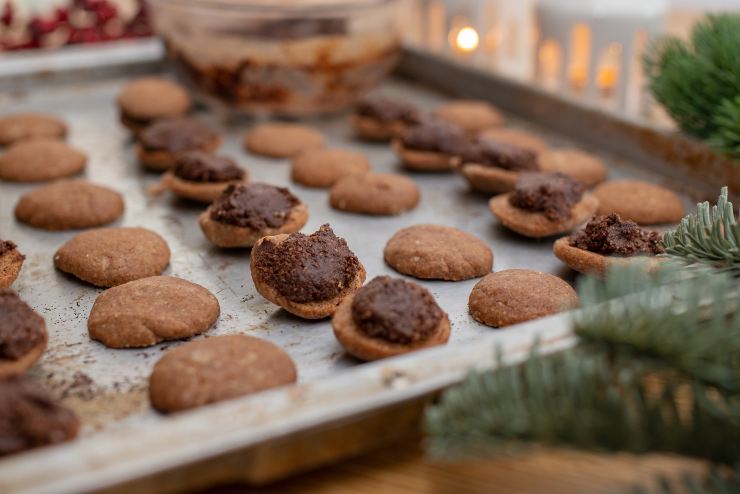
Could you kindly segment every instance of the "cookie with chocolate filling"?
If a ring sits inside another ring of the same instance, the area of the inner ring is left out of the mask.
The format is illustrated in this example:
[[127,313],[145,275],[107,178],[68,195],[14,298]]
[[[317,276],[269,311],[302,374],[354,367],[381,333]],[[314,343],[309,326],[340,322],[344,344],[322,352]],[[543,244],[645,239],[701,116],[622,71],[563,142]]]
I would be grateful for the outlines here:
[[153,407],[163,413],[176,412],[243,396],[294,383],[298,380],[296,367],[290,356],[283,349],[268,341],[244,335],[225,335],[186,343],[167,352],[155,365],[149,380],[149,396]]
[[523,148],[528,149],[538,155],[548,150],[549,146],[543,139],[529,132],[517,129],[509,128],[492,128],[482,131],[478,136],[483,139],[489,139]]
[[623,220],[616,212],[608,215],[596,216],[580,231],[556,241],[553,247],[554,255],[567,265],[578,272],[592,274],[601,276],[614,264],[626,263],[636,257],[649,258],[649,269],[656,267],[662,258],[653,257],[665,252],[662,242],[662,237],[658,232],[645,230],[641,228],[634,222],[630,220]]
[[79,234],[60,247],[54,256],[55,267],[80,279],[99,287],[112,287],[142,278],[159,275],[166,269],[170,259],[170,250],[165,240],[153,231],[142,228],[121,227],[90,230]]
[[406,168],[417,171],[448,171],[452,169],[452,158],[462,150],[468,140],[463,128],[455,124],[442,120],[428,120],[420,124],[409,127],[403,131],[393,143],[393,148],[401,161]]
[[563,280],[555,276],[541,272],[523,269],[511,269],[489,274],[476,284],[469,297],[469,310],[474,319],[483,324],[496,328],[503,327],[577,308],[579,304],[578,296],[572,287]]
[[309,127],[297,124],[285,123],[265,123],[257,126],[247,134],[244,143],[247,150],[258,155],[274,158],[291,158],[310,149],[321,148],[325,147],[325,139],[320,132]]
[[61,180],[28,192],[21,197],[16,205],[14,213],[17,220],[37,228],[53,231],[88,228],[101,226],[114,222],[122,216],[124,211],[124,203],[122,195],[107,187],[91,183],[85,180]]
[[538,155],[538,162],[541,170],[548,172],[558,172],[569,176],[577,180],[587,187],[592,187],[606,180],[608,175],[608,169],[600,158],[590,153],[577,149],[564,148],[544,151]]
[[477,139],[467,144],[458,155],[453,158],[452,165],[468,182],[473,190],[491,195],[505,193],[511,191],[522,172],[530,172],[539,170],[535,153],[528,149],[489,139]]
[[87,157],[84,153],[65,143],[57,140],[53,140],[48,139],[35,139],[18,142],[7,149],[7,151],[0,155],[0,180],[15,182],[30,182],[49,181],[78,174],[85,169]]
[[342,178],[333,185],[330,192],[330,205],[335,209],[348,212],[371,215],[397,215],[412,209],[418,205],[420,198],[420,192],[415,182],[409,178],[399,174],[366,174],[364,175],[353,175]]
[[456,281],[479,277],[491,272],[493,261],[493,253],[486,243],[474,235],[448,226],[429,224],[421,224],[402,229],[393,235],[384,248],[384,258],[389,265],[400,273],[423,279],[438,279]]
[[367,173],[370,169],[370,164],[366,155],[355,151],[343,149],[314,149],[303,152],[292,160],[291,176],[292,180],[307,187],[329,188],[340,179],[350,175],[361,175]]
[[79,427],[79,422],[74,413],[59,403],[42,388],[25,378],[0,379],[0,457],[17,453],[35,448],[64,442],[76,438]]
[[269,301],[300,317],[307,319],[319,319],[331,316],[343,299],[357,290],[365,280],[366,272],[356,255],[349,248],[345,240],[335,235],[330,226],[326,224],[313,234],[307,235],[299,233],[277,235],[262,238],[254,246],[251,257],[251,272],[253,281],[259,293]]
[[155,77],[144,77],[134,80],[125,85],[117,99],[121,123],[134,133],[138,133],[157,120],[183,117],[190,109],[192,104],[190,96],[182,86],[166,79]]
[[684,206],[679,196],[673,191],[655,184],[634,180],[621,180],[603,183],[594,189],[593,193],[599,200],[598,214],[603,215],[613,213],[619,214],[622,218],[632,220],[641,225],[676,223],[680,221],[685,214]]
[[150,125],[140,132],[138,136],[137,154],[140,162],[144,167],[156,171],[164,171],[170,169],[182,153],[189,151],[195,151],[214,152],[221,145],[221,138],[217,132],[208,125],[200,121],[192,119],[181,118],[161,120]]
[[477,100],[458,100],[450,102],[439,107],[434,111],[435,115],[440,118],[458,125],[471,135],[492,127],[497,127],[502,124],[504,119],[502,113],[496,108],[488,102]]
[[21,141],[33,139],[47,139],[62,140],[66,137],[67,129],[65,123],[53,115],[43,113],[27,112],[21,112],[7,115],[0,118],[0,146],[8,146]]
[[41,356],[46,348],[48,337],[44,318],[37,313],[24,302],[20,298],[12,289],[0,289],[0,380],[12,376],[22,374],[34,364]]
[[190,200],[205,203],[211,203],[221,195],[230,185],[243,184],[248,182],[249,178],[247,171],[238,166],[234,160],[227,156],[213,154],[202,151],[187,151],[177,157],[172,168],[164,174],[159,186],[155,188],[155,193],[165,189],[170,190],[178,196]]
[[417,283],[387,276],[379,276],[342,301],[332,319],[332,327],[336,338],[348,353],[361,360],[370,361],[398,355],[447,343],[450,333],[450,323],[447,314],[439,307],[431,293]]
[[257,240],[265,236],[292,233],[301,229],[308,220],[308,208],[286,188],[260,183],[251,184],[231,185],[199,216],[199,224],[206,237],[217,246],[225,248],[252,247]]
[[584,191],[583,185],[568,176],[557,173],[524,173],[517,181],[513,192],[492,198],[489,203],[490,211],[504,226],[524,236],[535,238],[547,237],[573,230],[588,220],[595,212],[598,206],[598,200],[592,195]]
[[7,288],[16,280],[21,270],[25,257],[19,251],[16,245],[10,241],[5,241],[0,239],[0,289]]
[[206,331],[216,322],[220,312],[220,306],[214,295],[204,287],[179,278],[167,276],[156,276],[133,281],[108,289],[98,296],[93,306],[88,319],[88,329],[91,339],[96,340],[111,348],[135,348],[151,346],[166,340],[175,340],[188,338]]
[[351,122],[354,131],[357,136],[363,139],[378,141],[386,141],[399,136],[407,126],[417,125],[421,120],[421,113],[416,106],[408,102],[379,96],[370,96],[361,100],[355,107]]

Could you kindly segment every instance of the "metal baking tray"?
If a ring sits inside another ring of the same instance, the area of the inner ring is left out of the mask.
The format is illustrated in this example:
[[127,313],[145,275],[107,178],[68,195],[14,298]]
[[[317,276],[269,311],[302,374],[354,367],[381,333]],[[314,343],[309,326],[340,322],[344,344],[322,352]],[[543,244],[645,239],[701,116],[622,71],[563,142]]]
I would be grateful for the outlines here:
[[[268,339],[283,347],[298,364],[299,384],[167,417],[152,411],[147,400],[147,379],[153,365],[176,341],[136,350],[110,350],[89,339],[85,322],[99,290],[54,270],[52,257],[56,249],[76,233],[46,233],[15,223],[12,212],[18,197],[35,186],[0,183],[0,237],[17,242],[27,259],[15,289],[46,318],[51,340],[45,355],[29,374],[64,400],[81,417],[83,428],[77,441],[0,459],[0,492],[56,493],[109,492],[166,492],[230,481],[264,483],[351,455],[418,428],[421,410],[436,392],[460,380],[473,367],[491,367],[495,348],[500,345],[508,362],[524,360],[536,336],[545,351],[555,351],[573,344],[568,313],[497,331],[474,322],[467,312],[467,297],[476,280],[460,282],[423,282],[450,316],[454,330],[447,346],[362,365],[346,356],[333,336],[329,321],[309,322],[295,318],[260,297],[249,276],[249,252],[216,250],[204,237],[195,221],[202,208],[167,196],[151,198],[146,191],[159,177],[138,167],[128,133],[118,124],[114,99],[122,84],[134,74],[162,72],[161,51],[154,42],[0,59],[0,102],[3,114],[21,110],[50,110],[64,117],[71,127],[70,142],[89,153],[88,179],[114,187],[126,195],[126,214],[117,224],[147,227],[165,236],[172,250],[172,261],[166,273],[204,285],[218,297],[223,313],[209,335],[244,333]],[[510,125],[535,131],[556,146],[577,145],[600,155],[610,164],[612,178],[629,176],[670,183],[701,197],[714,197],[722,184],[738,185],[736,172],[693,174],[699,160],[713,170],[726,170],[727,163],[693,141],[566,100],[531,87],[424,53],[408,50],[396,75],[380,90],[430,108],[452,95],[486,98],[511,113]],[[241,146],[249,121],[228,121],[202,111],[197,115],[218,127],[225,138],[221,151],[237,158],[257,180],[288,186],[309,206],[308,232],[327,222],[346,240],[367,268],[368,277],[395,273],[383,263],[382,250],[387,239],[400,228],[423,222],[448,224],[479,235],[494,248],[494,270],[522,267],[553,273],[573,282],[573,274],[553,256],[550,241],[530,241],[499,227],[488,211],[486,198],[471,192],[460,177],[450,174],[412,174],[423,194],[418,208],[398,217],[369,217],[336,212],[329,207],[326,191],[301,187],[289,181],[289,164],[248,155]],[[354,141],[345,115],[310,122],[327,136],[330,146],[352,147],[367,153],[376,171],[399,171],[397,161],[389,146]]]

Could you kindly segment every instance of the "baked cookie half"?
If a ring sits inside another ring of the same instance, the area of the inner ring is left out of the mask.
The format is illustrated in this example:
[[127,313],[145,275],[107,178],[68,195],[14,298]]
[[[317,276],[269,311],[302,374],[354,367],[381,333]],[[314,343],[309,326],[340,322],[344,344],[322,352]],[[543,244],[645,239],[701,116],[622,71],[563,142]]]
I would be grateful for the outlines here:
[[628,263],[638,259],[647,263],[648,269],[655,269],[665,258],[657,256],[665,252],[659,232],[644,230],[631,220],[623,220],[618,214],[612,214],[594,217],[583,230],[558,240],[554,243],[553,252],[557,258],[576,271],[583,273],[601,276],[613,265]]
[[347,296],[338,307],[332,319],[332,327],[336,338],[348,353],[361,360],[370,361],[398,355],[446,343],[450,335],[450,324],[448,316],[438,305],[429,291],[418,284],[401,279],[382,276],[374,279],[351,295]]
[[603,215],[613,213],[619,214],[622,218],[631,220],[640,225],[671,224],[680,222],[685,214],[685,209],[680,197],[674,192],[664,187],[651,183],[634,180],[605,181],[594,189],[593,193],[599,200],[598,214]]
[[571,231],[583,224],[596,212],[598,201],[594,196],[584,191],[582,184],[565,175],[545,173],[524,173],[517,181],[513,192],[492,198],[489,203],[490,211],[504,226],[524,236],[535,238],[547,237]]
[[5,241],[0,239],[0,289],[8,288],[17,278],[20,272],[26,256],[21,254],[16,245],[10,241]]
[[538,155],[538,162],[542,171],[547,172],[556,172],[565,174],[577,180],[587,187],[592,187],[606,180],[608,176],[608,169],[601,159],[590,153],[577,149],[564,148],[544,151]]
[[477,135],[480,139],[492,140],[512,145],[529,150],[538,155],[549,150],[549,145],[542,139],[536,135],[520,129],[506,128],[493,128],[484,130]]
[[411,179],[403,175],[386,173],[382,174],[369,174],[361,175],[352,175],[342,178],[333,185],[330,191],[330,205],[337,210],[354,213],[372,215],[397,215],[415,208],[419,203],[421,194],[415,182]]
[[48,337],[44,318],[27,305],[12,289],[0,289],[0,380],[8,377],[22,374],[34,364],[42,355],[47,345]]
[[251,257],[251,275],[257,291],[269,301],[300,317],[307,319],[319,319],[331,316],[345,297],[353,293],[363,284],[366,276],[366,270],[357,257],[349,248],[345,240],[336,236],[329,225],[325,224],[315,233],[308,235],[297,233],[264,237],[255,244]]
[[199,224],[206,237],[217,246],[225,248],[251,247],[262,237],[299,231],[308,221],[308,208],[286,188],[260,183],[230,185],[199,217]]
[[48,181],[75,175],[82,172],[85,168],[87,160],[86,154],[75,148],[61,141],[47,138],[39,139],[18,141],[0,155],[0,180],[15,182],[35,182]]
[[26,112],[22,112],[6,115],[0,118],[0,146],[8,146],[18,142],[33,139],[53,139],[62,140],[66,137],[67,129],[65,123],[55,116],[46,113]]
[[393,148],[405,168],[415,171],[428,172],[435,172],[450,171],[452,167],[452,160],[463,148],[468,140],[463,128],[455,124],[441,120],[427,120],[419,124],[407,127],[393,142]]
[[179,197],[197,202],[210,203],[216,199],[231,185],[247,183],[249,179],[248,172],[237,165],[234,160],[226,156],[217,155],[201,151],[188,151],[177,157],[172,168],[164,174],[160,183],[154,192],[159,192],[166,189],[171,191]]
[[155,77],[142,77],[127,83],[121,91],[117,99],[121,123],[136,135],[156,120],[184,117],[191,108],[192,103],[191,99],[185,88],[176,83],[166,79]]
[[137,156],[140,162],[144,167],[154,171],[165,171],[171,168],[180,155],[185,152],[198,150],[210,153],[216,151],[221,143],[221,138],[217,132],[208,125],[198,120],[183,118],[159,120],[147,127],[138,134]]
[[473,190],[490,195],[502,194],[513,190],[517,180],[522,172],[530,172],[539,170],[535,153],[528,149],[489,139],[476,139],[467,144],[457,156],[452,160],[452,167],[467,180]]
[[480,100],[456,100],[442,105],[437,108],[434,113],[437,117],[460,126],[469,134],[474,135],[486,129],[500,126],[504,120],[502,113],[496,108],[488,102]]
[[291,123],[279,123],[275,122],[258,125],[247,134],[244,141],[245,148],[253,154],[274,158],[292,158],[309,149],[321,148],[325,147],[325,139],[321,133],[313,128]]
[[399,136],[407,126],[418,124],[421,120],[421,112],[411,103],[379,96],[369,96],[364,98],[355,106],[351,122],[355,135],[362,139],[374,141],[387,141]]
[[365,154],[347,149],[319,149],[306,150],[292,160],[291,169],[291,178],[295,182],[308,187],[328,188],[344,177],[351,175],[361,175],[370,172],[370,162]]

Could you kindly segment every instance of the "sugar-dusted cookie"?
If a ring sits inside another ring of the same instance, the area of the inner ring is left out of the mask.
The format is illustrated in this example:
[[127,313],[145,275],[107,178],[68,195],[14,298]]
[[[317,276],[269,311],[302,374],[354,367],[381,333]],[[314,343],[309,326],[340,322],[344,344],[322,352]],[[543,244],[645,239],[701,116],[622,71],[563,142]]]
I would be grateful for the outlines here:
[[230,185],[234,185],[247,183],[249,179],[247,171],[237,165],[235,161],[229,157],[200,151],[187,151],[177,157],[172,168],[164,174],[159,187],[155,188],[156,192],[168,189],[180,197],[194,201],[206,203],[210,203],[220,196]]
[[505,193],[513,190],[515,184],[521,173],[539,170],[536,155],[533,151],[509,144],[489,139],[476,139],[467,144],[462,150],[452,161],[453,169],[457,170],[468,182],[473,190],[490,195]]
[[296,232],[304,226],[308,219],[308,207],[303,203],[286,188],[260,183],[229,186],[199,217],[199,224],[206,237],[217,246],[225,248],[252,247],[258,239],[270,235]]
[[685,214],[684,206],[679,196],[673,191],[655,184],[634,180],[607,181],[594,189],[593,193],[599,200],[598,214],[603,215],[617,213],[624,219],[630,219],[641,225],[676,223],[680,221]]
[[122,89],[117,99],[121,122],[131,131],[138,133],[156,120],[181,117],[187,113],[191,106],[191,98],[185,89],[178,84],[169,80],[157,77],[142,77],[129,82]]
[[95,301],[88,320],[88,330],[91,338],[98,341],[111,348],[130,348],[151,346],[166,340],[184,339],[207,331],[216,321],[220,312],[220,306],[215,296],[204,287],[179,278],[167,276],[155,276],[129,282],[106,290]]
[[275,158],[292,158],[309,149],[321,148],[325,147],[325,139],[320,132],[309,127],[297,124],[285,123],[266,123],[257,126],[250,131],[244,141],[246,149],[255,154]]
[[16,245],[10,241],[0,239],[0,289],[7,288],[16,280],[21,270],[25,257],[19,251]]
[[308,150],[295,157],[292,161],[291,176],[293,181],[308,187],[326,188],[330,187],[340,179],[346,176],[366,174],[370,169],[370,164],[367,156],[359,152],[345,149],[327,149],[317,148]]
[[8,148],[0,157],[0,180],[16,182],[30,182],[47,181],[78,174],[84,170],[88,157],[82,152],[63,142],[46,138],[21,141]]
[[366,270],[357,257],[349,248],[345,240],[335,235],[329,225],[323,225],[318,232],[308,235],[299,233],[277,235],[262,238],[254,246],[251,256],[251,273],[255,286],[260,294],[273,303],[296,315],[308,319],[319,319],[331,316],[344,298],[359,288],[365,280]]
[[450,171],[452,167],[452,158],[462,150],[467,142],[467,136],[463,128],[453,123],[442,120],[427,120],[416,125],[410,126],[400,133],[397,139],[393,141],[393,147],[404,167],[416,171],[426,171],[431,172]]
[[549,146],[543,139],[534,134],[523,130],[511,128],[491,128],[483,131],[478,135],[482,139],[489,139],[527,149],[538,155],[548,150]]
[[584,229],[556,241],[553,247],[555,256],[576,271],[601,276],[614,264],[623,264],[638,258],[642,261],[647,262],[650,269],[658,264],[664,258],[655,258],[656,255],[664,253],[661,236],[658,232],[641,229],[634,221],[621,219],[616,213],[603,216],[596,216],[588,223]]
[[140,162],[144,167],[154,171],[165,171],[171,168],[182,153],[189,151],[215,152],[221,144],[221,137],[212,127],[198,120],[183,118],[158,120],[144,129],[138,134],[137,156]]
[[159,275],[166,269],[170,259],[170,250],[165,240],[153,231],[142,228],[120,227],[89,230],[79,234],[63,245],[55,254],[54,261],[56,268],[94,285],[102,287],[111,287],[142,278]]
[[491,272],[493,261],[493,253],[486,243],[474,235],[451,227],[432,224],[421,224],[402,229],[395,233],[387,243],[384,249],[384,258],[389,265],[401,273],[423,279],[438,279],[456,281],[482,276]]
[[353,175],[342,178],[333,185],[330,192],[330,203],[333,208],[348,212],[372,215],[396,215],[412,209],[420,202],[420,192],[415,182],[411,179],[402,175],[394,174],[366,174],[364,175]]
[[363,99],[356,105],[352,118],[352,126],[356,135],[363,139],[381,141],[386,141],[398,136],[407,126],[418,124],[422,119],[421,113],[416,106],[408,102],[380,96],[370,96]]
[[446,343],[450,334],[450,323],[447,314],[439,307],[431,293],[419,284],[401,279],[382,276],[374,279],[351,295],[345,298],[333,316],[332,325],[335,336],[348,353],[362,360],[376,360]]
[[0,380],[12,376],[22,374],[40,358],[46,347],[48,337],[44,318],[27,305],[12,289],[0,289]]
[[74,413],[59,403],[42,388],[25,378],[18,377],[7,379],[0,379],[0,424],[4,424],[0,429],[0,457],[17,453],[35,448],[64,442],[76,438],[79,427],[79,422]]
[[593,195],[584,191],[583,184],[565,175],[557,173],[523,173],[517,181],[514,190],[510,193],[497,196],[490,200],[489,207],[494,216],[506,227],[524,236],[535,238],[547,237],[571,231],[584,223],[596,212],[598,201]]
[[0,117],[0,146],[8,146],[21,141],[32,139],[53,139],[62,140],[66,137],[67,129],[65,123],[55,116],[50,114],[29,112],[21,112],[7,115]]
[[600,158],[590,153],[577,149],[563,149],[546,150],[538,155],[538,162],[542,171],[549,172],[558,172],[569,176],[577,180],[587,187],[592,187],[606,180],[608,175],[608,170]]
[[487,275],[474,286],[469,298],[469,309],[472,316],[481,323],[497,328],[511,325],[554,314],[575,308],[579,305],[577,294],[570,285],[558,277],[541,272],[523,269],[510,269]]
[[165,413],[176,412],[255,393],[296,382],[297,372],[294,362],[286,352],[269,341],[243,335],[225,335],[186,343],[167,352],[155,365],[149,380],[149,397],[154,408]]
[[21,197],[16,205],[14,213],[17,220],[37,228],[54,231],[88,228],[102,226],[113,222],[122,216],[124,209],[124,203],[122,195],[107,187],[91,183],[85,180],[61,180],[28,192]]
[[437,108],[434,113],[438,117],[461,126],[468,132],[472,134],[476,134],[481,131],[493,127],[499,127],[503,122],[504,118],[500,111],[492,105],[484,101],[474,100],[457,100],[445,104]]

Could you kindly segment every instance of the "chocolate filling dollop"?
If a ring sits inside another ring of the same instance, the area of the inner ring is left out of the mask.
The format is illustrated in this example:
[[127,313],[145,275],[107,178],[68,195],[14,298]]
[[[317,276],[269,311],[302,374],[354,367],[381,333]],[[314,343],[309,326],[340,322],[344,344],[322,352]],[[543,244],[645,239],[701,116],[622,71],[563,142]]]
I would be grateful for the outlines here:
[[415,283],[386,276],[381,276],[374,279],[356,292],[351,307],[353,320],[360,330],[370,337],[382,339],[394,343],[408,344],[427,340],[439,325],[444,313],[427,290]]
[[78,426],[78,421],[73,413],[56,402],[46,391],[24,378],[0,380],[0,456],[11,454],[41,446],[57,443],[73,438],[77,434]]
[[210,208],[210,216],[214,221],[257,230],[280,227],[285,223],[290,212],[300,201],[286,188],[259,183],[251,184],[232,184],[213,202]]
[[641,254],[654,255],[660,254],[665,252],[660,234],[654,231],[643,230],[634,222],[630,220],[622,220],[618,214],[614,213],[608,215],[596,216],[586,225],[585,229],[574,234],[570,238],[570,245],[574,247],[605,255],[611,255],[628,257]]
[[203,148],[218,138],[218,134],[208,125],[200,121],[189,119],[166,119],[154,123],[146,128],[139,136],[139,141],[145,149],[153,151],[181,152],[183,151]]
[[542,212],[546,218],[552,221],[557,221],[570,218],[572,207],[581,200],[584,190],[583,184],[561,173],[524,173],[517,180],[514,191],[509,195],[509,201],[512,206],[522,209],[535,212]]
[[327,223],[316,232],[310,235],[294,233],[278,244],[271,240],[264,241],[256,252],[251,255],[255,256],[255,265],[262,279],[287,299],[297,303],[318,302],[332,299],[352,284],[360,268],[360,261],[349,248],[345,240],[336,236]]
[[6,241],[0,240],[0,256],[8,252],[17,248],[16,244],[10,241]]
[[433,152],[439,152],[452,155],[458,155],[467,143],[467,137],[464,131],[460,126],[446,121],[430,119],[420,124],[405,129],[400,138],[402,144],[405,148],[409,149]]
[[244,177],[244,170],[237,166],[234,160],[228,157],[215,155],[202,151],[187,151],[179,156],[173,168],[174,175],[184,180],[203,183],[216,183],[240,180]]
[[475,140],[464,147],[459,154],[462,164],[477,164],[512,171],[535,171],[539,170],[536,154],[531,150],[521,147],[491,139],[484,138]]
[[30,350],[43,341],[45,328],[44,319],[19,298],[15,292],[9,289],[2,289],[0,293],[0,360],[16,360],[27,354]]
[[419,110],[412,104],[402,101],[394,100],[383,97],[374,96],[364,98],[356,105],[355,110],[356,115],[373,119],[383,123],[402,122],[408,124],[418,124],[421,120],[421,116]]

